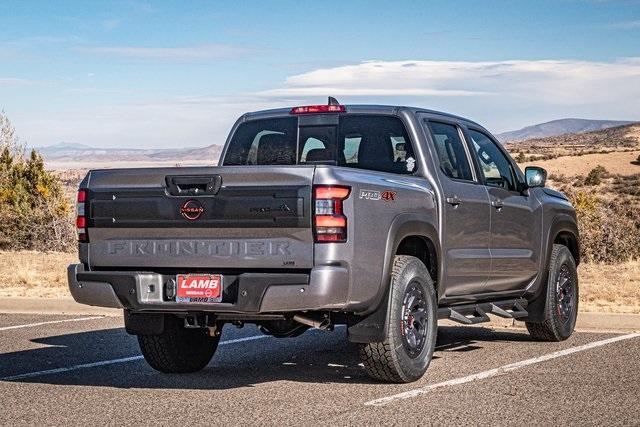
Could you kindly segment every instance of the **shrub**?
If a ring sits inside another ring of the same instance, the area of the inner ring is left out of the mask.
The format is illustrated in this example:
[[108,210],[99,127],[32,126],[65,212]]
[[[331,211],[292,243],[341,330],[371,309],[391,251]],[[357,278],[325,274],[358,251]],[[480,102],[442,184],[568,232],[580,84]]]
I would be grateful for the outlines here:
[[608,172],[603,166],[599,165],[590,171],[585,179],[585,184],[593,186],[594,185],[599,185],[602,181],[603,176]]
[[577,212],[581,246],[581,257],[584,261],[610,263],[622,262],[640,258],[640,212],[629,204],[618,200],[611,202],[605,202],[600,200],[594,195],[580,191],[567,193]]
[[523,163],[527,161],[527,159],[526,155],[522,152],[520,152],[517,157],[516,160],[517,163]]
[[578,216],[579,217],[585,217],[594,213],[598,207],[599,202],[596,196],[592,194],[581,191],[578,191],[569,195],[570,198]]
[[42,157],[34,149],[26,159],[23,148],[15,136],[15,132],[3,112],[0,116],[0,196],[0,250],[17,250],[21,249],[66,251],[75,247],[75,232],[72,220],[72,209],[64,194],[63,187],[59,180],[45,169]]

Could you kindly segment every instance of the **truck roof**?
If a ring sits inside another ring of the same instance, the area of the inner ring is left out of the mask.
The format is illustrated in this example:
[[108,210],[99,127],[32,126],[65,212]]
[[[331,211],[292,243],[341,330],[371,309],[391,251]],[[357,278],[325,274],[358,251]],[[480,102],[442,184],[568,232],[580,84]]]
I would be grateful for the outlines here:
[[[368,104],[355,104],[350,105],[345,105],[347,113],[390,114],[397,114],[401,109],[413,113],[428,113],[466,122],[483,128],[481,125],[469,119],[449,113],[417,107],[403,106]],[[279,108],[245,113],[242,117],[243,119],[250,120],[261,118],[266,118],[280,116],[286,116],[290,115],[291,107],[287,108]]]

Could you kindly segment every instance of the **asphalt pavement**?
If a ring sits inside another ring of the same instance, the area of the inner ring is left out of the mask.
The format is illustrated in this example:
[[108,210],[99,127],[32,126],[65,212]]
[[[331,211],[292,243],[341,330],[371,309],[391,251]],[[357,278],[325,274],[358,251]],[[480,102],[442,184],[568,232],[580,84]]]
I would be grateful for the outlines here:
[[441,326],[435,356],[426,375],[418,382],[403,385],[375,383],[366,376],[357,358],[357,346],[347,342],[344,327],[331,332],[310,331],[295,339],[277,339],[261,335],[255,327],[225,327],[220,347],[209,366],[198,374],[165,375],[150,369],[140,355],[135,337],[125,334],[121,318],[73,315],[0,314],[0,425],[120,425],[124,424],[159,425],[191,424],[200,425],[363,425],[502,424],[640,425],[640,334],[579,332],[563,343],[533,342],[524,330]]

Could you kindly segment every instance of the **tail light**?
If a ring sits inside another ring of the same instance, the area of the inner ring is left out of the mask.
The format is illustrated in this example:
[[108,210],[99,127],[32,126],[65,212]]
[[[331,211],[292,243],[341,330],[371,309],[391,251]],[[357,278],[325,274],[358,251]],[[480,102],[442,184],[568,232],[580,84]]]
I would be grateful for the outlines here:
[[350,188],[341,186],[327,186],[323,185],[314,187],[315,212],[314,211],[315,235],[315,241],[318,243],[332,243],[346,242],[347,238],[347,219],[343,211],[343,201],[349,196]]
[[77,204],[76,206],[77,210],[76,225],[78,237],[78,242],[88,242],[87,225],[86,211],[86,207],[88,200],[88,191],[85,189],[79,189],[77,196]]

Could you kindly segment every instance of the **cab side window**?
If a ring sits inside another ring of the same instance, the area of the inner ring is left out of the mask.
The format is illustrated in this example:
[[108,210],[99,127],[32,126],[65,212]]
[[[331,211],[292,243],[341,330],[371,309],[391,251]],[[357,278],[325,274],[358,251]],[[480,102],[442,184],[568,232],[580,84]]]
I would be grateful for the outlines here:
[[462,141],[458,127],[452,124],[430,121],[428,123],[431,130],[441,169],[447,176],[454,179],[469,180],[473,179],[470,166],[464,146],[464,142]]
[[481,172],[484,178],[485,185],[502,188],[508,191],[517,191],[518,188],[516,176],[512,166],[508,159],[493,140],[483,133],[475,130],[470,129],[469,133],[471,137],[473,147],[480,166]]

